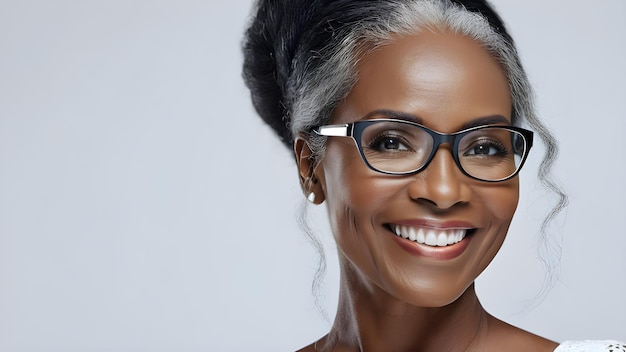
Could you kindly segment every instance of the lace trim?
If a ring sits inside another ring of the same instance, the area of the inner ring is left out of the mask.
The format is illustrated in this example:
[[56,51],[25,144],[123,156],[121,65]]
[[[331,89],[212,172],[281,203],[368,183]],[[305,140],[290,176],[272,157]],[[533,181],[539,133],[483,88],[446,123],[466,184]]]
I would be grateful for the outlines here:
[[626,344],[616,341],[609,340],[605,341],[598,341],[586,340],[584,341],[568,341],[564,342],[557,347],[554,352],[626,352]]

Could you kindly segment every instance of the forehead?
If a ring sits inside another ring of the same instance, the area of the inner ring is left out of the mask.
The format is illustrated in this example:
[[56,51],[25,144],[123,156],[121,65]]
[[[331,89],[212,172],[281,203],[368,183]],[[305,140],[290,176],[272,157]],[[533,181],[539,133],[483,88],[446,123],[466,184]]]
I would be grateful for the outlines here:
[[472,119],[488,116],[501,115],[510,120],[511,110],[511,102],[508,82],[500,65],[486,49],[472,39],[463,36],[439,32],[424,32],[419,34],[396,38],[385,45],[362,57],[357,67],[358,81],[346,99],[336,108],[332,118],[332,123],[343,123],[357,120],[375,110],[387,109],[412,114],[421,119],[425,125],[443,132],[451,132]]

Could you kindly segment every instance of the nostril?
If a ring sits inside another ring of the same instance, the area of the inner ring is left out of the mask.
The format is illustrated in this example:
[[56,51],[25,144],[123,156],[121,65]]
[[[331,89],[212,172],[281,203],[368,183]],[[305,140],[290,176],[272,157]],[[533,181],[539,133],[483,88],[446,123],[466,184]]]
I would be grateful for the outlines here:
[[429,199],[425,198],[416,198],[418,199],[414,199],[414,201],[430,206],[437,207],[437,203]]
[[466,201],[460,200],[447,202],[446,200],[441,200],[439,203],[435,200],[430,199],[421,197],[412,200],[417,203],[433,209],[437,209],[442,210],[449,209],[460,205],[466,203]]

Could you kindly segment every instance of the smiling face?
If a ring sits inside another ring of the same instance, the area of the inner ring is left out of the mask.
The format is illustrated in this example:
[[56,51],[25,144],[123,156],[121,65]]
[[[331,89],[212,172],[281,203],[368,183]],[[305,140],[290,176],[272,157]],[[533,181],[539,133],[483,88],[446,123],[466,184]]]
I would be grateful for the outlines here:
[[[325,154],[314,172],[326,201],[331,224],[344,270],[351,271],[350,279],[374,290],[381,289],[391,295],[414,305],[435,307],[449,304],[459,297],[492,260],[503,242],[518,201],[518,177],[502,182],[490,183],[474,180],[463,174],[454,161],[450,145],[443,143],[427,168],[417,174],[405,176],[387,175],[373,171],[364,164],[352,139],[329,137]],[[500,66],[485,49],[469,38],[443,33],[424,33],[398,38],[364,57],[358,66],[359,80],[349,95],[334,111],[330,122],[334,124],[347,123],[361,120],[392,117],[379,111],[385,110],[408,116],[429,128],[444,133],[453,133],[473,125],[484,125],[486,117],[491,123],[509,124],[511,115],[511,100],[507,80]]]

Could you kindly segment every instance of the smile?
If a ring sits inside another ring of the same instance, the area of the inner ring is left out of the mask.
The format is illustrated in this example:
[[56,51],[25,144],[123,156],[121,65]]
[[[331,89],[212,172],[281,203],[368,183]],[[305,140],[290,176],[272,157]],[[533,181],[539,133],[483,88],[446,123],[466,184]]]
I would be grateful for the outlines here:
[[469,229],[438,229],[401,225],[390,225],[390,227],[395,234],[399,237],[422,244],[435,247],[442,247],[455,244],[461,241],[468,233]]

